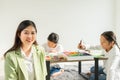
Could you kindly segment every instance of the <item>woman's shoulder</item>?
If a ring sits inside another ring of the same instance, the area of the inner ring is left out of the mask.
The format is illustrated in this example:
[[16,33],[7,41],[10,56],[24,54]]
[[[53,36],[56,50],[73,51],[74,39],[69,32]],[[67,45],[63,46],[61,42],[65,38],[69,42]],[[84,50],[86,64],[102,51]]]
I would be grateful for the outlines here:
[[17,55],[20,55],[20,48],[17,48],[19,49],[8,51],[5,56],[6,57],[13,57]]
[[14,58],[16,54],[15,55],[15,51],[10,51],[6,53],[5,58]]
[[12,51],[10,51],[5,54],[7,55],[12,55],[16,52],[14,50]]

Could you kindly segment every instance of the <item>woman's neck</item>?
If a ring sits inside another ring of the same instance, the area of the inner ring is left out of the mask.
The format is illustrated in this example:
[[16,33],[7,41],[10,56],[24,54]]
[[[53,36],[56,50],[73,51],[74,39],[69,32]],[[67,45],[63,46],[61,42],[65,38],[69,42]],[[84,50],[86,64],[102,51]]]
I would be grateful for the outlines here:
[[29,56],[31,50],[31,46],[21,46],[21,47],[26,55],[27,56]]

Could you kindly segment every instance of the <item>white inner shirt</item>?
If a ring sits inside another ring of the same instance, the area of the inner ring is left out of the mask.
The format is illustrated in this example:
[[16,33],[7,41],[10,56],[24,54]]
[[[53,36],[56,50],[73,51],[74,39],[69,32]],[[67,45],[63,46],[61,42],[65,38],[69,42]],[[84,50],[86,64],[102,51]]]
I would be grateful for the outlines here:
[[27,57],[26,55],[22,48],[21,47],[21,52],[24,59],[24,62],[26,66],[26,68],[28,72],[29,80],[35,80],[34,65],[33,64],[33,49],[31,49],[30,53]]

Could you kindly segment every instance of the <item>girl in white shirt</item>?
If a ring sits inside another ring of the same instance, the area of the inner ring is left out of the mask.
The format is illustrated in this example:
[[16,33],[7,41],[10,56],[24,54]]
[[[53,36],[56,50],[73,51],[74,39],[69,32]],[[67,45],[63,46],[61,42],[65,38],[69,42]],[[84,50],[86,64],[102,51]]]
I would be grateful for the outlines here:
[[[111,31],[106,31],[102,33],[100,37],[100,40],[101,46],[97,45],[99,46],[89,46],[89,48],[84,45],[81,43],[79,43],[78,48],[81,49],[103,49],[103,52],[104,54],[108,59],[104,61],[103,70],[104,76],[100,76],[99,79],[99,80],[120,80],[120,75],[119,77],[120,71],[120,49],[117,43],[115,34]],[[90,80],[94,80],[94,75],[93,73],[90,77]],[[106,79],[105,78],[106,76]]]
[[[48,42],[44,44],[43,45],[44,48],[47,54],[48,52],[48,54],[51,53],[55,54],[62,53],[63,52],[63,48],[62,45],[61,45],[58,43],[59,39],[59,35],[55,33],[51,33],[51,35],[50,33],[47,39],[48,39]],[[55,64],[51,64],[50,69],[50,73],[51,77],[54,77],[59,75],[63,73],[65,71],[59,66],[61,65],[57,64],[53,63]]]

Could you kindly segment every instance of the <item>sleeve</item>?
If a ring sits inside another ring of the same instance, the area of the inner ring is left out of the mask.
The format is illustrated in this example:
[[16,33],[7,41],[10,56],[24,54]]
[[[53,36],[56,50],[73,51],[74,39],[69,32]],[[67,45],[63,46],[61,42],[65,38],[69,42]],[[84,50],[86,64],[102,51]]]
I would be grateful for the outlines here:
[[119,73],[120,75],[120,56],[115,56],[115,58],[114,58],[111,66],[109,71],[106,73],[108,73],[107,78],[107,80],[120,80]]
[[101,50],[103,48],[99,45],[85,45],[86,47],[86,49],[91,50]]
[[42,61],[41,64],[42,62],[41,66],[42,64],[43,75],[44,73],[44,78],[46,78],[47,74],[47,72],[46,62],[45,55],[45,51],[43,47],[38,47],[41,54],[40,53],[40,58],[41,60],[39,61]]
[[46,65],[45,52],[43,48],[42,52],[43,56],[43,69],[45,70],[43,70],[45,77],[47,74],[47,69]]
[[5,59],[5,80],[17,80],[17,74],[14,62],[15,61],[10,54],[13,54],[11,53],[7,53]]
[[58,45],[57,52],[60,53],[64,51],[63,46],[59,44]]

